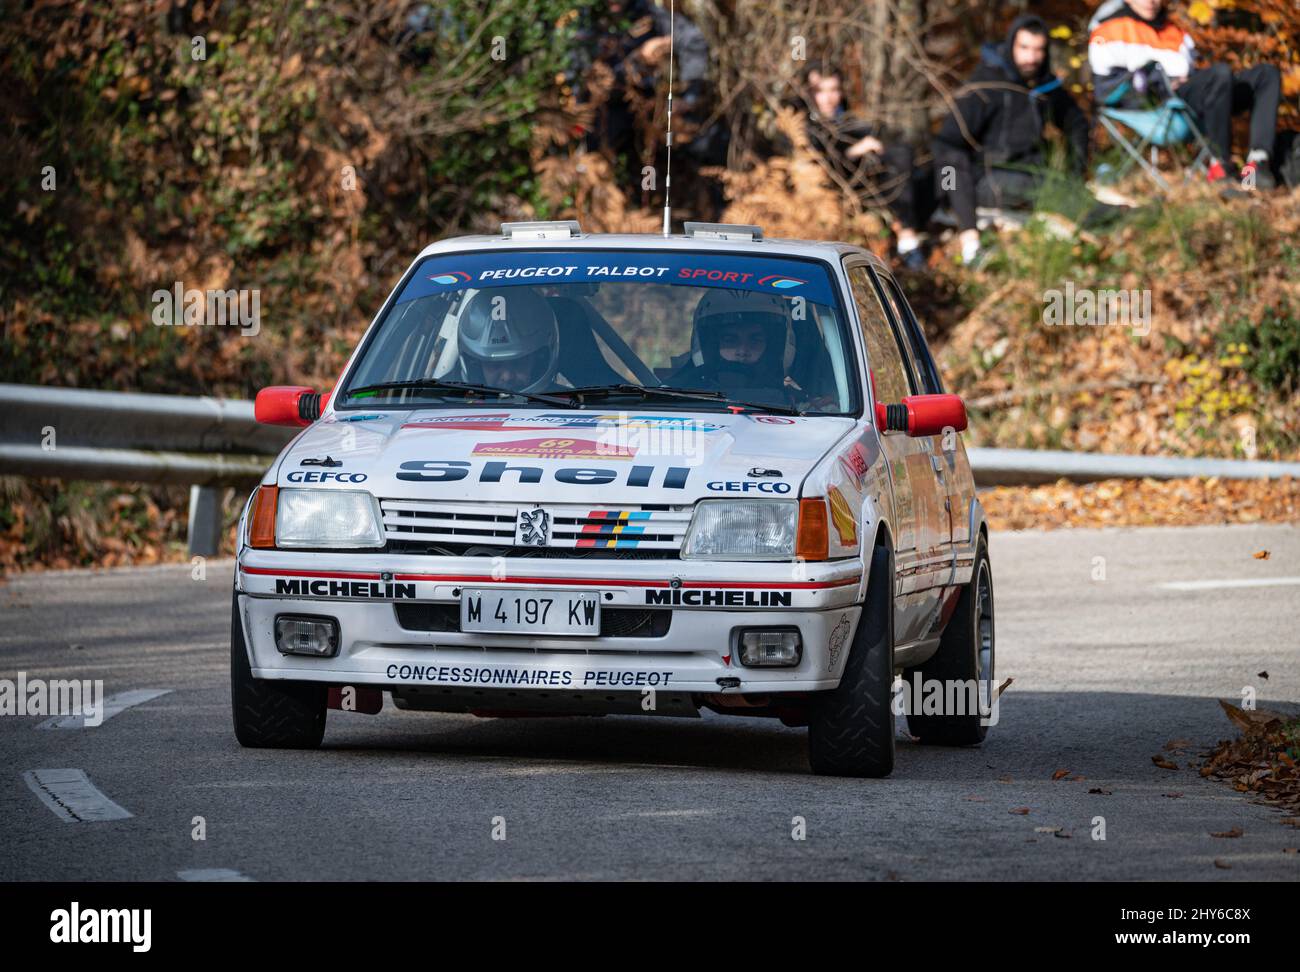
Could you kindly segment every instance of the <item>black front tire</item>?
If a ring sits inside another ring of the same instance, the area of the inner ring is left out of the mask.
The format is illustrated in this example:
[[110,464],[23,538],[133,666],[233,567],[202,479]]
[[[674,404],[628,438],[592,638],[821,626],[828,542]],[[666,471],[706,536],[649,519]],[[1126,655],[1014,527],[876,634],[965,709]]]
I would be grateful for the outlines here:
[[864,607],[838,688],[819,695],[812,703],[809,714],[809,761],[814,774],[874,778],[889,776],[895,761],[895,730],[891,688],[894,678],[893,658],[894,568],[892,551],[881,546],[874,551]]
[[232,598],[231,655],[231,698],[234,727],[237,740],[243,746],[253,748],[312,749],[319,747],[323,738],[327,716],[328,687],[322,683],[256,679],[252,676],[236,594]]
[[[937,653],[921,665],[905,671],[904,678],[908,686],[915,686],[917,674],[923,684],[932,680],[945,683],[944,699],[948,697],[946,685],[976,686],[977,698],[972,700],[969,691],[960,694],[965,703],[960,713],[928,714],[907,712],[908,731],[923,743],[951,746],[966,746],[980,744],[986,737],[988,708],[994,688],[993,596],[991,570],[986,540],[982,534],[978,540],[971,579],[963,588],[953,615],[944,631]],[[910,705],[920,704],[913,691]],[[974,712],[970,711],[972,701],[978,703]]]

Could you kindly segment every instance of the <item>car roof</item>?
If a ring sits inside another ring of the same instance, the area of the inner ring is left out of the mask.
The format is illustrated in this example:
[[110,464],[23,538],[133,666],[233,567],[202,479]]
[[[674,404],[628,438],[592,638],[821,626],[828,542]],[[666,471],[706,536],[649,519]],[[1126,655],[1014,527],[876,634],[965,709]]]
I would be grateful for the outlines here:
[[612,249],[716,251],[721,252],[786,257],[802,257],[837,262],[844,256],[853,255],[861,257],[881,271],[888,273],[888,267],[871,252],[861,247],[843,242],[788,239],[770,239],[748,240],[703,238],[698,236],[649,234],[584,233],[559,239],[511,238],[501,235],[469,235],[443,239],[425,247],[417,259],[444,253],[493,249],[512,250],[533,250]]

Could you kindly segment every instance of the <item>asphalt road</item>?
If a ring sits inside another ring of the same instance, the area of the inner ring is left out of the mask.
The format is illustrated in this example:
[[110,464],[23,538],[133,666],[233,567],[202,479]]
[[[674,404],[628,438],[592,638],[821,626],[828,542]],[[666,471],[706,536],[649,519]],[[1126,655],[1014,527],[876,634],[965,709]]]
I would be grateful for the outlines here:
[[[104,679],[106,694],[167,689],[92,728],[38,729],[42,716],[0,717],[0,879],[8,880],[679,879],[1300,879],[1300,832],[1281,824],[1280,814],[1196,773],[1196,755],[1233,732],[1215,699],[1241,700],[1243,686],[1255,686],[1260,705],[1296,711],[1300,685],[1300,530],[1287,526],[1012,533],[993,538],[999,678],[1014,677],[985,745],[964,751],[927,748],[900,737],[896,771],[887,781],[816,778],[806,770],[804,733],[763,720],[706,715],[700,720],[630,717],[505,721],[398,711],[390,702],[379,716],[331,712],[323,750],[307,753],[242,750],[232,736],[228,683],[229,563],[210,564],[205,581],[178,567],[30,575],[0,585],[0,677]],[[102,794],[131,814],[121,819],[65,822],[23,776],[48,769],[80,769]],[[1152,764],[1172,740],[1175,770]],[[805,822],[806,840],[792,839],[796,816]],[[193,839],[201,816],[206,840]],[[1106,839],[1093,839],[1100,816]],[[1239,838],[1212,837],[1237,827]]]

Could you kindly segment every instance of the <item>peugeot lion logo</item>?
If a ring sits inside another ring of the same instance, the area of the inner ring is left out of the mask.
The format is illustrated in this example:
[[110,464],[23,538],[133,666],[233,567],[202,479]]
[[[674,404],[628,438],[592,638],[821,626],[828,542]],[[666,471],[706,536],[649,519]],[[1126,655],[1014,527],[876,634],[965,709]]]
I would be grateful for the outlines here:
[[521,529],[520,538],[523,545],[545,546],[548,541],[549,514],[542,507],[531,510],[520,510]]

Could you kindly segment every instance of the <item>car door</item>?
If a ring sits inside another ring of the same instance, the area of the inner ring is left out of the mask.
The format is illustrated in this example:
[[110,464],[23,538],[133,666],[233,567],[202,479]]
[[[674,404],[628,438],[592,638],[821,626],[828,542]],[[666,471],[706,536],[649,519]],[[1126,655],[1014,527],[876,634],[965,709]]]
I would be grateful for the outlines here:
[[[949,541],[956,551],[970,543],[970,506],[974,498],[975,490],[962,436],[955,434],[949,438],[942,436],[931,437],[932,448],[941,472],[940,490],[949,517]],[[892,277],[882,274],[882,282],[893,299],[891,303],[898,310],[901,330],[907,336],[919,381],[927,394],[944,394],[946,390],[933,357],[926,343],[920,324],[897,283]]]
[[[943,561],[941,520],[946,520],[931,459],[932,451],[926,440],[896,433],[878,435],[891,472],[894,500],[893,536],[899,600],[895,642],[902,645],[922,635],[941,584],[945,582],[951,563]],[[908,358],[866,264],[848,265],[847,269],[865,345],[873,402],[896,404],[916,391]]]
[[[936,394],[942,392],[933,363],[915,326],[915,320],[897,283],[891,275],[875,269],[873,274],[880,294],[889,313],[906,360],[914,394]],[[950,495],[955,480],[951,463],[952,448],[945,453],[943,435],[923,437],[929,457],[940,505],[939,518],[939,534],[930,556],[950,559],[953,537],[953,506]]]

